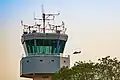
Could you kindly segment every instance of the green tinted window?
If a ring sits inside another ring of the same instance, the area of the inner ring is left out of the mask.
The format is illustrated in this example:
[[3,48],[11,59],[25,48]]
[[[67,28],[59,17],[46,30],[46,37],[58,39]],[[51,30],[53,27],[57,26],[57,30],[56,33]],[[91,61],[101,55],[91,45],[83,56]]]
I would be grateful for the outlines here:
[[61,40],[46,40],[48,39],[44,40],[40,40],[39,39],[35,40],[27,40],[26,43],[27,48],[28,52],[28,55],[46,55],[57,54],[58,56],[59,53],[63,53],[65,45],[65,41]]

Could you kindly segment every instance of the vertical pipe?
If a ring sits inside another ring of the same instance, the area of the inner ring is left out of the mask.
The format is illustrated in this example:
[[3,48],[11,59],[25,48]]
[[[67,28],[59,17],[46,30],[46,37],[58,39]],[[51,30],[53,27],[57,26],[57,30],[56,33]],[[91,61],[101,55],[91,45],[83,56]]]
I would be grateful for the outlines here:
[[36,39],[34,39],[34,53],[36,56],[37,52],[36,43]]
[[[42,18],[43,16],[43,33],[45,33],[45,14],[44,12]],[[43,39],[43,54],[45,54],[45,50],[44,41]]]
[[60,45],[60,41],[59,36],[60,38],[60,33],[58,33],[58,36],[56,49],[57,56],[59,53]]
[[59,47],[60,40],[58,38],[57,43],[56,51],[57,55],[59,54],[59,50],[60,46]]

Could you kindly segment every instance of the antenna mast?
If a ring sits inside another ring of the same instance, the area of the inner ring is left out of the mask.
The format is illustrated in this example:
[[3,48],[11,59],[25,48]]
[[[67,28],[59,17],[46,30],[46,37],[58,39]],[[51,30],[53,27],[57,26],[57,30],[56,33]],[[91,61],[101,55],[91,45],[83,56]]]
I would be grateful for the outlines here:
[[43,33],[45,33],[45,15],[43,7],[43,4],[42,6],[42,12],[43,24]]
[[[46,20],[54,20],[55,16],[59,15],[61,13],[53,14],[45,14],[44,12],[43,5],[41,6],[42,8],[42,19],[34,18],[34,20],[42,20],[43,24],[43,33],[45,33],[45,24]],[[52,19],[49,19],[50,16],[52,16]]]

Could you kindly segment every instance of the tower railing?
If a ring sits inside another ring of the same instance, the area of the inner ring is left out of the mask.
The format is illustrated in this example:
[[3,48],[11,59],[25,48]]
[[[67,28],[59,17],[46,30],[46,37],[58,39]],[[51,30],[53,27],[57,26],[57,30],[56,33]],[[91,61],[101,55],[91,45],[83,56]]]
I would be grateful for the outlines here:
[[[32,57],[36,56],[34,57],[39,56],[37,57],[42,56],[56,56],[65,57],[69,57],[71,55],[62,55],[58,54],[54,55],[28,55],[30,56],[26,55],[24,57],[23,53],[21,58],[28,57]],[[62,52],[61,54],[63,54]]]

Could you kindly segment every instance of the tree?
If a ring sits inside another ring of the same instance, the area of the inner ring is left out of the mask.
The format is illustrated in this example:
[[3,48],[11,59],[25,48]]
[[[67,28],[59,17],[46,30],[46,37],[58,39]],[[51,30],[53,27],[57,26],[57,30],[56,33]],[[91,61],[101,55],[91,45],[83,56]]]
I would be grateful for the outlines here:
[[116,60],[118,59],[116,58],[111,59],[110,56],[107,56],[107,57],[100,59],[99,58],[97,63],[96,61],[96,63],[91,61],[87,62],[83,61],[76,62],[73,67],[70,68],[66,67],[61,68],[60,70],[53,75],[53,80],[120,80],[120,61]]

